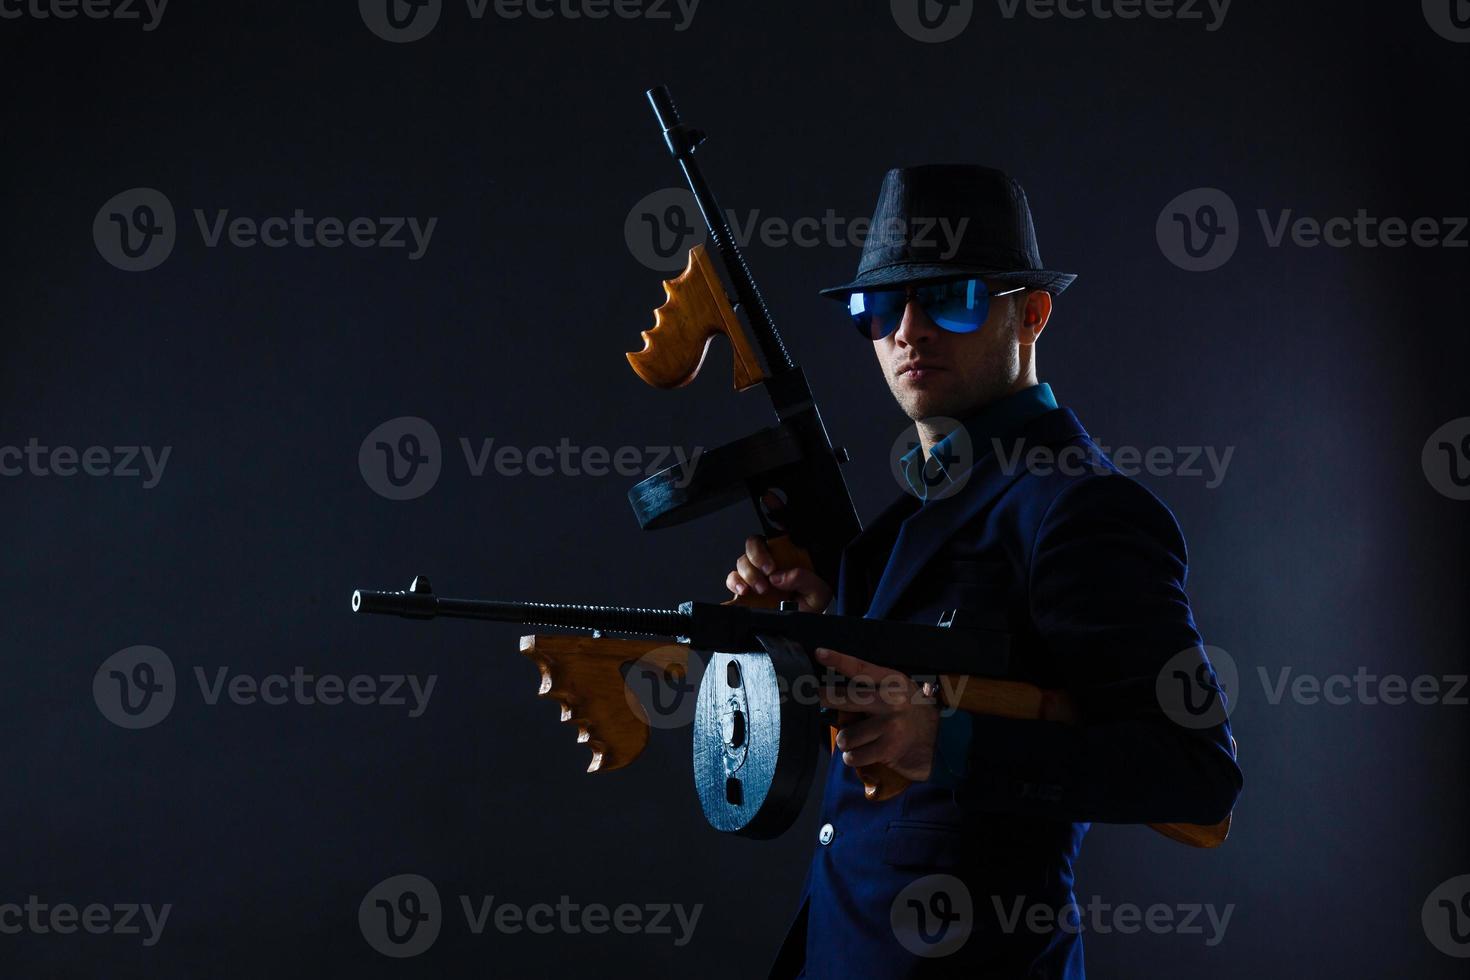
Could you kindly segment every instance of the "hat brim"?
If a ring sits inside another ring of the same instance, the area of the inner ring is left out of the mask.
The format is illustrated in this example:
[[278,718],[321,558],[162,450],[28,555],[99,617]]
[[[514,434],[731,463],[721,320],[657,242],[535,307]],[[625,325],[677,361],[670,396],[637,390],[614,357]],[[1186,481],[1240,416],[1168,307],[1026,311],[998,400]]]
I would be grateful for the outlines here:
[[1076,279],[1077,275],[1047,270],[1000,270],[971,266],[919,264],[899,264],[873,270],[846,284],[821,290],[820,295],[839,300],[845,299],[852,293],[872,289],[883,289],[903,285],[922,285],[960,278],[987,278],[1046,291],[1054,295],[1060,294]]

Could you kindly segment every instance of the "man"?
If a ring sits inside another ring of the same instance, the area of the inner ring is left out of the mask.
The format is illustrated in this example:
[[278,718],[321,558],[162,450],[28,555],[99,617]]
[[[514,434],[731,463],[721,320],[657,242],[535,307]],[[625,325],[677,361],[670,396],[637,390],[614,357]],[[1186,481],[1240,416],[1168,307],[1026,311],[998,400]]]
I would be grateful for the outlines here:
[[[1012,635],[1011,675],[1045,689],[1066,691],[1076,706],[1078,725],[941,711],[912,680],[835,651],[817,651],[819,662],[888,695],[823,694],[840,725],[825,792],[822,826],[799,910],[772,975],[830,978],[913,976],[1084,977],[1072,886],[1080,844],[1091,822],[1216,824],[1230,813],[1242,783],[1223,709],[1201,723],[1167,710],[1159,678],[1197,676],[1219,697],[1184,590],[1186,545],[1170,510],[1142,486],[1118,472],[1037,374],[1037,345],[1059,295],[1076,277],[1042,267],[1026,196],[1018,183],[1000,171],[966,165],[893,170],[886,176],[856,281],[823,292],[847,303],[854,327],[871,344],[896,401],[917,427],[920,444],[899,461],[908,490],[845,549],[834,612],[932,624],[949,608]],[[826,611],[835,591],[808,569],[776,569],[762,539],[752,537],[726,584],[735,593],[795,592],[806,609]],[[865,799],[858,768],[884,765],[913,783],[885,803]]]

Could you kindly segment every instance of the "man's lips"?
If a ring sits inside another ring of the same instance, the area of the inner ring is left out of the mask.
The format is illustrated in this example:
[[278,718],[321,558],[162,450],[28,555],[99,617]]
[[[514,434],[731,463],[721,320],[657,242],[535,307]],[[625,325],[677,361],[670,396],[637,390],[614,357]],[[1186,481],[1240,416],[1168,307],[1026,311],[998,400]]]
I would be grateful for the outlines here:
[[915,379],[920,379],[935,372],[943,370],[943,368],[931,362],[919,361],[911,361],[903,365],[898,372],[898,377],[911,377]]

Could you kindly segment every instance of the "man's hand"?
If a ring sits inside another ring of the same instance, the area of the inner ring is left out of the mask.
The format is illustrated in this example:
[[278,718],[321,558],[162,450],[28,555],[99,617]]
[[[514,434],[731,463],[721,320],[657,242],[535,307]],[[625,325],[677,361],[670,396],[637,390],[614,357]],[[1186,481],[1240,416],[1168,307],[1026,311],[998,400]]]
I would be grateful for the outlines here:
[[764,538],[751,535],[746,542],[745,553],[738,558],[735,570],[727,575],[726,588],[739,597],[748,593],[766,594],[774,590],[790,591],[799,598],[801,611],[819,613],[824,612],[832,600],[834,590],[811,570],[805,568],[777,569]]
[[904,673],[825,648],[815,650],[818,662],[837,671],[849,680],[845,689],[819,688],[822,706],[839,711],[836,747],[846,765],[855,769],[881,764],[912,782],[927,780],[932,772],[940,716],[934,698]]

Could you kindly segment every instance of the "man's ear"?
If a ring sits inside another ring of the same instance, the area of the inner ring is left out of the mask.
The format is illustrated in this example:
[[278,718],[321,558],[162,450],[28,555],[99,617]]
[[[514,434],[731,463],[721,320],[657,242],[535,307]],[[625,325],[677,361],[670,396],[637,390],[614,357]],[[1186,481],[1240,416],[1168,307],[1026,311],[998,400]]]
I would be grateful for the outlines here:
[[1017,342],[1023,346],[1029,346],[1034,344],[1045,328],[1052,311],[1053,303],[1051,294],[1044,290],[1030,290],[1025,295],[1017,331]]

